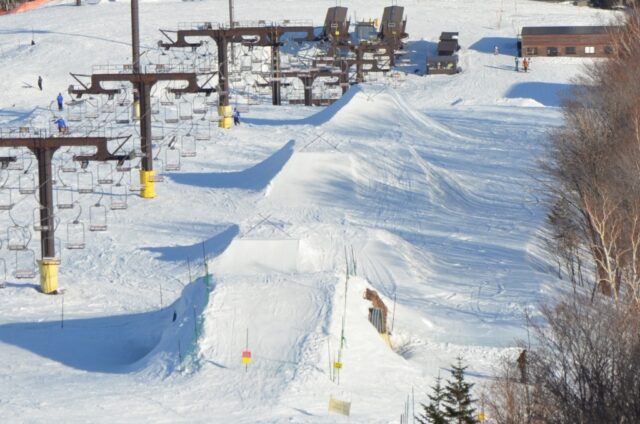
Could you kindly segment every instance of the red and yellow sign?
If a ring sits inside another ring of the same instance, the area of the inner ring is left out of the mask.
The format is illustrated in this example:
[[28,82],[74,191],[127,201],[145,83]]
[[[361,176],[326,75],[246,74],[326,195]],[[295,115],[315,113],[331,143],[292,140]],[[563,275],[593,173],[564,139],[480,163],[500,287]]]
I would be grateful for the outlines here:
[[252,356],[251,351],[246,350],[248,351],[242,351],[242,363],[246,365],[250,364],[252,360]]

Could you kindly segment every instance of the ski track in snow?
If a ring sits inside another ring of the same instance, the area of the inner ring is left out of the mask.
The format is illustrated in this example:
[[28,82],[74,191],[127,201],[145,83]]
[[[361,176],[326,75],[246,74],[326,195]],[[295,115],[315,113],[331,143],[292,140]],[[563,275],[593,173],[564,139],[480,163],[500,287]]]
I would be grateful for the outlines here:
[[[414,65],[400,64],[404,77],[353,87],[339,102],[327,108],[253,106],[243,115],[244,124],[227,132],[199,120],[197,129],[209,131],[209,142],[198,141],[197,157],[183,158],[180,172],[166,173],[155,200],[145,201],[129,192],[127,211],[107,210],[108,232],[86,232],[86,250],[62,250],[60,280],[64,288],[64,329],[60,324],[63,298],[39,295],[36,280],[19,281],[12,277],[0,294],[0,422],[108,422],[332,423],[349,421],[326,413],[329,396],[353,402],[351,422],[395,424],[413,387],[418,403],[438,372],[444,375],[457,354],[469,362],[472,381],[485,383],[499,357],[513,353],[516,338],[526,337],[523,312],[556,292],[557,274],[542,252],[540,235],[544,230],[544,195],[536,179],[536,160],[543,155],[546,131],[561,124],[558,90],[566,90],[587,59],[535,57],[530,74],[512,72],[514,35],[522,25],[603,24],[612,16],[604,11],[531,1],[406,0],[409,34],[407,55],[420,61]],[[129,3],[117,1],[76,8],[57,0],[36,11],[0,17],[0,116],[0,127],[47,124],[56,113],[52,99],[72,82],[68,72],[90,73],[92,65],[129,63]],[[173,29],[181,22],[227,20],[226,7],[212,1],[141,0],[142,44],[148,58],[157,53],[158,28]],[[236,1],[237,19],[323,19],[329,3],[282,0],[281,11],[260,0]],[[453,77],[415,75],[414,68],[423,69],[424,55],[433,53],[440,31],[460,31],[462,73]],[[10,214],[0,210],[0,256],[11,268],[15,259],[5,246],[9,226],[30,224],[36,204],[35,195],[18,195],[20,171],[0,173],[0,182],[14,191],[17,204]],[[56,192],[74,192],[76,207],[58,211],[58,236],[64,244],[66,224],[78,218],[88,226],[91,206],[112,199],[106,186],[91,194],[78,194],[75,174],[58,172]],[[362,298],[365,287],[377,290],[391,311],[395,302],[391,351],[367,320],[369,303]],[[329,380],[329,363],[337,355],[345,302],[346,253],[354,258],[356,269],[346,292],[346,343],[339,385]],[[355,0],[343,4],[360,19],[379,16],[387,2]],[[129,126],[113,126],[116,109],[97,118],[94,127],[112,126],[116,132],[136,131]],[[203,273],[203,244],[214,281],[208,305]],[[253,361],[246,369],[240,361],[248,328]],[[167,161],[168,149],[156,143],[157,158]],[[38,74],[44,77],[44,92],[34,88]],[[28,244],[39,254],[39,235]],[[496,44],[503,54],[492,55]],[[199,344],[191,343],[199,330]]]

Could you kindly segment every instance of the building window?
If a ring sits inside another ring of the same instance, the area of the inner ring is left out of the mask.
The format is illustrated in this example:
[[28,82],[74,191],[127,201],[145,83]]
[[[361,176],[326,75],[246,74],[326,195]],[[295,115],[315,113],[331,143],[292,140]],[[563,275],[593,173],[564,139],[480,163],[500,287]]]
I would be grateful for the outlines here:
[[557,56],[558,54],[558,49],[555,47],[547,47],[546,52],[547,56]]
[[595,47],[593,46],[586,46],[585,49],[585,54],[595,54]]
[[576,48],[574,47],[565,47],[565,54],[568,55],[575,55],[576,53]]
[[611,46],[605,46],[604,49],[604,53],[608,55],[611,54],[613,54],[613,47]]
[[538,51],[536,47],[527,47],[526,50],[526,55],[529,56],[536,56],[538,53]]

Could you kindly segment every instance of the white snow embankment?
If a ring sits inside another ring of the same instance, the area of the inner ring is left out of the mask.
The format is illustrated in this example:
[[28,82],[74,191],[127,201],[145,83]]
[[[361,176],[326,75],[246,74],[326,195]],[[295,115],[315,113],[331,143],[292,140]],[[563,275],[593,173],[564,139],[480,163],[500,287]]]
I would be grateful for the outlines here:
[[35,362],[44,361],[52,367],[69,367],[89,372],[112,373],[128,373],[137,372],[152,376],[163,377],[179,365],[179,344],[184,354],[193,350],[195,339],[195,318],[203,311],[207,297],[207,290],[203,281],[199,280],[186,286],[180,298],[171,305],[157,311],[127,315],[104,316],[78,319],[68,315],[64,320],[33,323],[8,323],[0,326],[0,342],[14,348],[3,350],[15,350],[15,354],[40,356]]

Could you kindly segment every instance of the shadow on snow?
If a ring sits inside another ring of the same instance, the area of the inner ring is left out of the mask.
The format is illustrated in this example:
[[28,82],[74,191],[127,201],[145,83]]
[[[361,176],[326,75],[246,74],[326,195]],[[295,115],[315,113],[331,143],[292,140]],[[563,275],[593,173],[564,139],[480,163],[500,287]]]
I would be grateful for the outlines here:
[[[161,310],[132,314],[65,320],[63,328],[60,321],[11,323],[0,326],[0,342],[18,347],[40,356],[76,369],[92,372],[113,373],[128,373],[138,371],[153,363],[153,359],[168,361],[177,365],[179,344],[184,352],[194,341],[195,316],[200,315],[205,307],[207,289],[204,281],[200,279],[186,286],[180,298],[171,305]],[[166,367],[169,371],[175,367]]]
[[158,260],[169,261],[185,261],[197,258],[201,258],[203,253],[203,242],[208,257],[210,259],[219,255],[225,250],[239,233],[239,225],[233,224],[228,227],[223,231],[206,240],[191,245],[179,246],[153,247],[149,247],[143,248],[143,250],[160,254]]
[[281,170],[293,154],[295,141],[291,139],[287,144],[268,158],[252,167],[242,171],[215,173],[183,173],[170,175],[170,178],[177,183],[181,184],[207,188],[233,188],[256,191],[263,190]]

